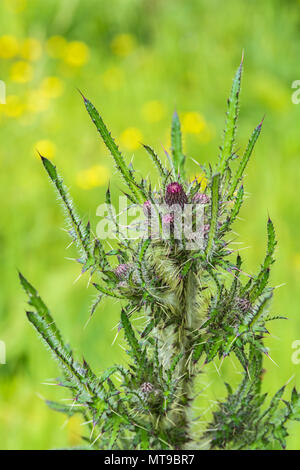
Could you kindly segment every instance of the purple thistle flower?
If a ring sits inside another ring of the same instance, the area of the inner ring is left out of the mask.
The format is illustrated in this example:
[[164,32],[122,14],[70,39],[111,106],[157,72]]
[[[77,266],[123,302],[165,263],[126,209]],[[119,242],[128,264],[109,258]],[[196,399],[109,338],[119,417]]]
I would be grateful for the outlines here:
[[182,185],[177,182],[173,182],[168,185],[166,189],[165,200],[166,204],[170,206],[174,204],[179,204],[183,208],[184,204],[188,203],[188,199],[182,186]]
[[203,193],[198,192],[198,193],[195,194],[192,200],[195,203],[203,204],[207,204],[208,203],[210,199],[209,196]]
[[127,264],[120,264],[116,267],[115,272],[116,276],[120,279],[124,279],[127,277],[130,270],[130,266]]

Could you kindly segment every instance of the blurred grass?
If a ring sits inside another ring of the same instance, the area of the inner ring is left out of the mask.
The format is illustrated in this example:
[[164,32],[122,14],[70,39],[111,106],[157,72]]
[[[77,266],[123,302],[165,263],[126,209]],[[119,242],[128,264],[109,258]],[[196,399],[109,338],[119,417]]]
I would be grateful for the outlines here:
[[[277,260],[272,276],[273,285],[286,284],[277,291],[273,305],[274,314],[288,315],[289,321],[270,324],[272,334],[268,341],[275,364],[265,360],[264,388],[273,392],[292,377],[291,383],[300,387],[299,367],[291,363],[291,343],[300,337],[299,294],[300,252],[300,211],[298,202],[300,108],[291,102],[291,83],[297,79],[297,62],[300,50],[300,3],[294,0],[282,1],[194,0],[184,2],[165,0],[117,0],[113,2],[73,0],[43,2],[39,0],[2,0],[0,8],[0,77],[7,85],[7,103],[0,106],[0,183],[2,198],[0,224],[0,338],[7,344],[7,364],[0,366],[0,443],[2,449],[55,448],[78,444],[82,427],[78,420],[65,421],[65,417],[48,410],[41,398],[63,397],[62,392],[41,384],[57,374],[57,369],[29,326],[24,315],[25,298],[18,284],[17,268],[33,282],[54,313],[57,322],[72,345],[99,371],[123,357],[118,344],[111,346],[115,334],[112,328],[118,319],[118,306],[109,301],[103,303],[88,326],[84,328],[93,294],[86,287],[86,278],[74,283],[78,275],[78,265],[63,258],[75,256],[65,249],[70,240],[60,228],[64,226],[63,217],[36,154],[37,148],[57,164],[83,215],[97,227],[96,207],[103,201],[107,180],[111,177],[114,197],[118,197],[121,182],[114,174],[113,165],[89,120],[76,89],[81,89],[96,105],[119,142],[128,160],[134,155],[135,167],[154,178],[154,172],[139,142],[151,144],[162,154],[162,146],[169,146],[169,127],[172,111],[176,107],[183,121],[186,154],[202,162],[216,160],[224,121],[225,106],[234,71],[245,48],[245,66],[238,137],[243,149],[252,130],[266,113],[262,135],[247,171],[246,188],[249,194],[236,229],[248,250],[241,252],[247,257],[246,270],[254,271],[264,256],[267,214],[274,220],[279,241]],[[199,389],[207,384],[204,398],[212,401],[225,394],[223,380],[238,380],[235,365],[230,359],[223,362],[219,376],[213,365],[208,377],[200,376]],[[289,449],[300,449],[300,425],[296,422],[290,426]],[[198,172],[191,159],[188,163],[191,176]]]

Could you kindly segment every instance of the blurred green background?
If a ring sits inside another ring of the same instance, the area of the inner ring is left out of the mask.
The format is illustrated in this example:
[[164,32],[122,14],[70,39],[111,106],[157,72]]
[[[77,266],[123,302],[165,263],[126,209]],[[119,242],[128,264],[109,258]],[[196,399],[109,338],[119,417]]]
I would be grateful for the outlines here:
[[[0,79],[6,83],[6,104],[0,104],[0,181],[1,195],[0,238],[0,339],[7,345],[7,365],[0,365],[0,448],[5,449],[44,449],[78,445],[83,428],[77,418],[66,421],[65,417],[48,409],[42,398],[64,397],[61,391],[43,384],[59,374],[56,367],[25,318],[25,297],[17,280],[17,268],[35,285],[51,309],[59,326],[78,354],[84,356],[97,372],[123,358],[119,344],[111,345],[115,332],[112,328],[118,320],[119,310],[115,302],[103,302],[88,326],[84,328],[94,294],[84,277],[74,284],[80,270],[77,264],[64,258],[74,256],[73,248],[66,250],[69,240],[65,231],[62,213],[36,153],[36,149],[54,161],[63,174],[84,219],[90,218],[94,231],[97,223],[96,208],[103,200],[109,178],[115,199],[123,186],[114,170],[111,160],[89,119],[76,88],[82,90],[96,105],[122,148],[128,162],[134,154],[135,167],[154,178],[153,168],[140,145],[140,141],[153,145],[162,156],[162,146],[169,146],[169,124],[175,106],[182,118],[185,153],[201,162],[216,161],[224,123],[226,101],[234,72],[245,49],[245,68],[243,80],[238,138],[242,150],[252,130],[265,114],[263,130],[247,172],[246,189],[249,195],[236,228],[245,249],[240,253],[247,257],[246,268],[251,273],[263,259],[266,240],[266,224],[268,213],[274,221],[278,237],[277,261],[271,279],[273,285],[286,284],[276,291],[272,312],[288,316],[290,320],[270,323],[271,335],[267,341],[273,361],[265,360],[264,389],[273,393],[284,383],[300,385],[300,366],[292,363],[292,342],[300,338],[299,294],[300,257],[299,159],[300,155],[300,107],[292,103],[292,82],[300,77],[300,2],[295,0],[276,1],[204,0],[84,0],[0,0]],[[219,373],[213,365],[206,377],[202,376],[197,387],[207,386],[204,397],[212,408],[216,398],[225,396],[224,380],[239,380],[235,363],[227,358]],[[300,449],[300,422],[289,425],[288,449]],[[189,159],[190,176],[197,174],[197,166]],[[212,411],[200,409],[206,419]]]

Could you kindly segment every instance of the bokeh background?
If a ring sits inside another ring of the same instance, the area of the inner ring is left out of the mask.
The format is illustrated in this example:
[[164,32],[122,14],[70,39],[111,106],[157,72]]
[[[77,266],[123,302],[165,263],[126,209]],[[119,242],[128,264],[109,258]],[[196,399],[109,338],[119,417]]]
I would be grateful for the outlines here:
[[[264,389],[273,393],[284,383],[300,386],[300,366],[292,363],[292,342],[300,338],[299,285],[300,266],[299,177],[300,141],[300,106],[292,103],[292,82],[300,77],[300,2],[295,0],[276,1],[202,0],[63,0],[0,0],[0,79],[6,83],[6,104],[0,104],[0,339],[7,345],[7,365],[0,365],[0,448],[5,449],[47,449],[78,445],[84,429],[77,417],[66,421],[65,417],[48,409],[42,398],[64,398],[57,389],[43,384],[59,374],[56,367],[25,318],[25,297],[16,278],[18,268],[35,285],[51,309],[59,326],[80,357],[82,353],[97,372],[123,358],[122,349],[116,343],[112,346],[119,309],[114,302],[104,301],[86,328],[90,305],[94,295],[84,277],[74,284],[79,272],[79,265],[65,258],[74,256],[72,249],[66,250],[69,240],[65,232],[63,216],[37,155],[37,149],[58,165],[85,220],[90,219],[94,230],[97,223],[96,208],[103,200],[109,179],[115,199],[123,185],[115,174],[111,159],[91,123],[76,89],[81,89],[96,105],[122,148],[128,162],[134,156],[135,165],[142,174],[154,178],[154,171],[139,142],[149,143],[163,156],[162,146],[168,147],[171,115],[175,107],[181,115],[186,155],[201,162],[216,161],[224,123],[226,101],[234,72],[245,49],[245,62],[238,136],[240,148],[244,148],[254,127],[266,115],[262,133],[247,171],[246,186],[249,195],[236,228],[249,272],[255,270],[264,257],[268,213],[274,221],[278,237],[277,261],[272,274],[272,285],[284,285],[276,291],[272,312],[289,317],[289,321],[273,322],[268,344],[273,362],[265,358]],[[235,362],[227,358],[219,371],[212,365],[207,376],[200,380],[209,408],[198,410],[205,420],[210,415],[216,398],[225,396],[224,380],[239,380]],[[289,425],[288,449],[300,449],[300,422]],[[191,177],[197,173],[197,166],[189,159],[188,166]]]

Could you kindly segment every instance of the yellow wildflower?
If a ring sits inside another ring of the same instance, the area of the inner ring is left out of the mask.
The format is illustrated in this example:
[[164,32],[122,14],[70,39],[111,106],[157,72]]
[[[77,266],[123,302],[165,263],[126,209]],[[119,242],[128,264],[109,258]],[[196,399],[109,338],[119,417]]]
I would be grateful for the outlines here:
[[14,36],[10,35],[4,35],[0,37],[0,58],[7,59],[13,58],[17,54],[19,50],[19,46],[18,41]]
[[123,131],[120,137],[120,141],[123,147],[124,147],[129,150],[135,150],[139,148],[143,139],[143,136],[141,132],[138,128],[133,127],[129,127]]
[[50,57],[56,58],[60,58],[64,56],[67,44],[67,43],[66,39],[62,36],[57,35],[49,38],[46,43],[46,50]]
[[43,156],[47,158],[52,159],[55,157],[56,151],[56,145],[51,141],[47,139],[43,139],[36,142],[33,149],[35,154],[38,158],[39,155],[38,152]]
[[40,89],[36,90],[32,90],[28,92],[27,99],[27,107],[29,111],[34,113],[37,112],[41,112],[47,110],[49,106],[49,100],[45,93]]
[[200,189],[203,191],[204,191],[207,186],[208,181],[204,173],[201,173],[197,175],[196,178],[201,185]]
[[78,186],[82,189],[87,190],[106,185],[108,182],[110,174],[109,170],[106,166],[100,165],[95,165],[87,169],[81,171],[77,173],[76,181]]
[[63,58],[66,63],[71,66],[78,67],[85,65],[88,61],[89,60],[90,52],[88,46],[84,43],[80,41],[73,41],[69,43],[68,43],[65,49],[64,55]]
[[204,118],[200,113],[196,112],[187,112],[183,114],[182,119],[182,128],[183,132],[193,134],[197,134],[201,133],[204,129],[206,125]]
[[161,120],[164,117],[165,113],[165,108],[163,104],[159,101],[155,100],[151,101],[149,101],[145,103],[142,109],[142,114],[145,120],[152,123],[153,122],[157,122]]
[[31,81],[33,77],[33,69],[31,65],[27,62],[23,61],[18,61],[13,64],[12,65],[10,71],[10,76],[11,80],[20,83],[25,83]]
[[64,84],[60,78],[53,76],[49,76],[51,77],[47,77],[42,81],[41,88],[42,92],[44,93],[45,97],[50,98],[56,98],[60,96],[63,92],[64,88]]
[[135,47],[136,43],[135,37],[133,35],[124,33],[123,34],[119,34],[115,36],[111,43],[111,48],[113,53],[118,56],[122,57],[126,57],[127,56],[132,52]]
[[18,13],[22,11],[26,8],[27,2],[27,0],[5,0],[5,3],[7,7],[15,13]]
[[102,74],[103,85],[104,83],[105,88],[112,91],[117,90],[121,87],[124,80],[123,72],[121,68],[119,67],[114,66],[109,68]]
[[14,95],[10,95],[6,97],[6,104],[2,105],[2,110],[5,115],[9,117],[18,117],[22,115],[24,111],[25,107],[21,100],[18,96]]
[[26,38],[22,43],[20,47],[20,53],[23,58],[27,60],[34,61],[36,61],[41,57],[42,53],[42,46],[39,40],[35,38]]

